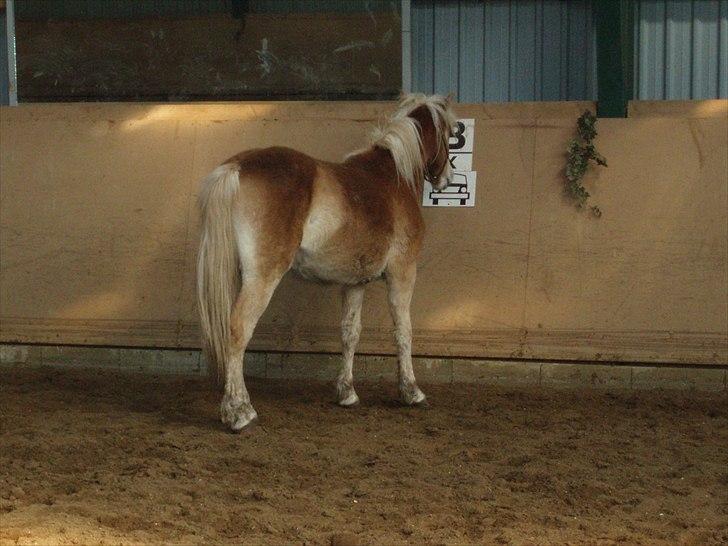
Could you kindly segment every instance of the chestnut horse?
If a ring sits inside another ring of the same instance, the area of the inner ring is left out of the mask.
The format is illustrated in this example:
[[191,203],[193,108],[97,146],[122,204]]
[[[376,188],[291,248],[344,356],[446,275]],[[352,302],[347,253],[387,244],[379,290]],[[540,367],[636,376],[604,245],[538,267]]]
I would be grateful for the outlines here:
[[448,142],[455,120],[448,98],[414,94],[403,97],[394,114],[372,136],[371,147],[349,154],[342,163],[325,162],[285,147],[248,150],[230,158],[203,180],[199,201],[202,223],[197,269],[198,302],[205,347],[211,361],[217,364],[218,381],[225,381],[220,418],[233,431],[241,430],[257,418],[243,380],[243,356],[258,321],[284,274],[292,268],[304,277],[343,286],[343,312],[342,327],[343,365],[335,387],[340,406],[354,406],[359,400],[353,386],[353,359],[361,328],[360,313],[366,283],[385,278],[398,351],[399,391],[402,403],[416,406],[425,403],[425,395],[417,386],[412,366],[410,306],[416,275],[416,263],[425,230],[419,204],[425,178],[437,189],[445,188],[453,176],[448,156]]

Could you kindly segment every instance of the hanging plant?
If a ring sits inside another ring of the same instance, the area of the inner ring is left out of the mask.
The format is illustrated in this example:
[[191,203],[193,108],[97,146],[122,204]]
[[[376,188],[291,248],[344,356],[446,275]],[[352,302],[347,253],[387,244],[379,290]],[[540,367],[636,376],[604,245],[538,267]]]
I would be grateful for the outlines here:
[[[577,136],[570,141],[567,150],[567,163],[565,173],[565,192],[575,203],[578,209],[585,208],[590,195],[583,185],[582,180],[591,161],[603,166],[607,166],[606,159],[596,151],[593,141],[597,134],[595,126],[597,119],[590,111],[586,111],[579,118],[577,122]],[[598,206],[590,206],[589,210],[597,217],[601,217],[602,213]]]

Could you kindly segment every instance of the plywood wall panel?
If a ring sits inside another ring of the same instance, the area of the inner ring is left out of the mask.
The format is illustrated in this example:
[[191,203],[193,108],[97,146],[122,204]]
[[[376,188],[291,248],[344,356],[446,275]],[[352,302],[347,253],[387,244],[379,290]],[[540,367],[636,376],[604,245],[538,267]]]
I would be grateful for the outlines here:
[[[180,272],[185,260],[184,246],[185,212],[189,196],[188,187],[180,187],[180,181],[188,178],[191,165],[189,150],[193,140],[193,128],[181,122],[154,125],[139,133],[113,120],[80,124],[71,120],[22,123],[3,133],[2,191],[3,253],[3,287],[13,287],[10,292],[3,292],[3,311],[22,317],[41,315],[48,318],[67,319],[105,315],[134,319],[175,320],[179,309],[164,298],[164,291],[148,290],[148,279],[156,277],[166,284],[178,286],[182,280]],[[29,143],[29,148],[18,150],[21,142]]]
[[[727,225],[725,220],[727,175],[725,153],[726,143],[725,120],[605,119],[599,122],[599,148],[610,161],[607,169],[596,168],[586,178],[586,187],[592,194],[591,201],[601,207],[604,216],[598,221],[580,212],[560,210],[565,199],[557,192],[563,167],[558,154],[573,129],[565,120],[540,121],[537,142],[533,216],[531,235],[527,317],[524,326],[528,329],[569,332],[602,344],[601,356],[609,359],[626,351],[644,355],[654,350],[650,343],[660,340],[657,331],[665,331],[664,348],[668,360],[685,360],[678,348],[668,348],[679,331],[694,339],[707,332],[715,332],[724,340],[728,317]],[[642,337],[642,345],[626,349],[621,340],[634,345],[626,331]],[[598,341],[601,333],[608,334],[609,341]]]
[[[562,196],[564,151],[583,104],[460,105],[460,116],[476,118],[474,169],[478,171],[477,206],[470,209],[425,209],[428,232],[412,308],[416,353],[428,355],[702,363],[719,364],[728,361],[728,119],[673,117],[600,120],[598,146],[609,161],[609,168],[592,170],[585,183],[604,215],[598,220],[574,209]],[[275,144],[291,146],[332,161],[365,144],[372,122],[392,108],[386,103],[253,103],[182,105],[38,105],[0,110],[0,341],[183,347],[199,346],[194,293],[194,266],[198,229],[195,201],[198,181],[217,164],[242,149]],[[270,350],[337,351],[339,346],[339,289],[307,283],[290,274],[284,279],[256,331],[251,347]],[[380,283],[368,288],[360,350],[372,353],[393,352],[384,286]]]

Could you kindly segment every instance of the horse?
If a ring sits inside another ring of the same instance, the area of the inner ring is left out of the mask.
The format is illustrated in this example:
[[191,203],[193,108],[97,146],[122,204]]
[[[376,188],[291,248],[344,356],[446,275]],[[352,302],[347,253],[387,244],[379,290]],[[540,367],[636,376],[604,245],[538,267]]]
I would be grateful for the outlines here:
[[291,269],[307,279],[342,285],[343,317],[341,321],[343,364],[335,386],[338,405],[349,408],[360,402],[353,384],[353,359],[361,328],[361,308],[366,284],[378,279],[385,279],[398,352],[398,379],[400,401],[407,406],[426,405],[426,397],[416,382],[412,366],[410,305],[416,277],[417,259],[423,242],[424,224],[418,201],[426,179],[438,190],[446,188],[453,176],[448,154],[448,142],[456,122],[449,97],[409,94],[402,97],[395,112],[370,135],[370,146],[347,155],[341,163],[325,162],[285,146],[243,151],[218,166],[201,182],[198,204],[202,224],[197,262],[197,300],[205,350],[225,388],[220,409],[221,422],[237,433],[258,420],[244,382],[243,357],[253,332],[282,277]]

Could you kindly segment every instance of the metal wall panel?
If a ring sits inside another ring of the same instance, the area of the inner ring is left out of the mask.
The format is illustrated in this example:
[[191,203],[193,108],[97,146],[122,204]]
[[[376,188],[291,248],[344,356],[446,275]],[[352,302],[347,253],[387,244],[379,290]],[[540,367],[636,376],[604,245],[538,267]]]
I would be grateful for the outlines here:
[[[686,23],[692,20],[692,4],[683,0],[671,0],[666,3],[665,15],[666,19],[665,50],[665,57],[678,66],[689,67],[691,60],[691,25]],[[680,97],[690,97],[691,77],[690,70],[679,70],[672,68],[667,71],[664,83],[665,89],[663,96]]]
[[443,94],[452,93],[457,96],[459,65],[459,8],[458,3],[445,0],[437,0],[434,5],[434,29],[435,45],[434,68],[434,92]]
[[595,35],[591,15],[591,0],[566,1],[558,0],[498,0],[494,1],[472,0],[413,0],[412,5],[413,43],[413,90],[424,92],[453,93],[461,102],[556,100],[596,99],[596,70]]
[[[510,21],[510,7],[509,2],[485,2],[484,7],[484,16],[485,20],[484,37],[484,82],[479,91],[484,101],[510,101],[509,89]],[[474,40],[472,47],[477,48],[479,44]],[[472,90],[473,94],[478,91],[477,86]]]
[[635,19],[638,30],[638,40],[635,46],[637,81],[636,97],[641,98],[660,99],[664,98],[665,22],[665,2],[661,1],[642,2],[636,6],[638,10]]
[[8,54],[7,44],[6,21],[6,16],[4,11],[0,11],[0,105],[9,105],[9,99]]
[[482,87],[484,79],[484,47],[469,47],[470,42],[483,43],[485,13],[481,6],[476,3],[468,3],[460,6],[459,17],[458,48],[459,52],[458,63],[458,81],[459,99],[463,102],[482,102]]
[[509,86],[514,100],[523,101],[533,100],[537,95],[535,84],[535,74],[538,67],[535,43],[535,37],[538,32],[536,17],[536,6],[534,2],[516,2],[512,7],[511,17],[516,27],[510,31]]
[[[413,41],[413,75],[414,91],[454,93],[462,102],[596,99],[596,44],[590,1],[538,0],[412,0]],[[635,59],[634,94],[637,99],[651,100],[668,99],[674,100],[728,98],[728,0],[640,0],[635,3]]]
[[428,93],[432,93],[434,88],[434,45],[433,41],[434,31],[434,10],[419,10],[412,6],[411,15],[412,35],[412,90]]
[[694,36],[692,52],[693,56],[692,98],[716,98],[718,91],[718,60],[719,2],[712,0],[694,1],[694,15],[693,19],[694,31]]
[[646,100],[678,100],[728,98],[728,0],[639,0],[635,5],[636,34],[635,41],[635,98]]
[[722,98],[728,98],[728,1],[723,0],[720,4],[719,40],[719,72],[718,81],[719,87],[718,96]]

